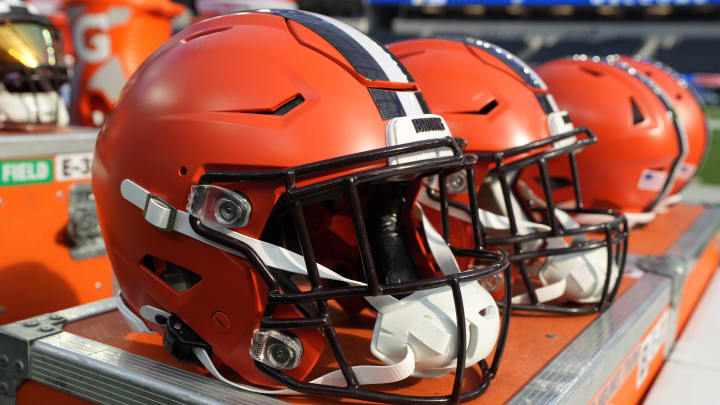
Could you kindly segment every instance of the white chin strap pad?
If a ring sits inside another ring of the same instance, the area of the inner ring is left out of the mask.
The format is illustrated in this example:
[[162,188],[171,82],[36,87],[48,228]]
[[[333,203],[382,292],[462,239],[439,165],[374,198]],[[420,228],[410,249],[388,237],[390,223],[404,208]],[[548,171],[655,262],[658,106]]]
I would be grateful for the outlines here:
[[0,122],[24,124],[47,124],[57,122],[57,126],[66,126],[69,122],[69,115],[63,100],[58,93],[54,91],[34,93],[10,93],[0,86]]
[[652,212],[660,213],[664,213],[668,211],[671,207],[681,202],[682,200],[682,194],[673,194],[675,195],[670,195],[661,200]]
[[[538,267],[529,271],[537,274],[542,286],[535,289],[536,296],[541,303],[551,301],[562,297],[580,303],[592,303],[600,300],[607,272],[607,254],[605,248],[598,248],[588,251],[547,257],[545,262],[540,263]],[[613,219],[610,215],[596,215],[589,218],[582,218],[578,221],[562,210],[556,208],[555,213],[556,218],[565,229],[579,228],[580,223],[589,223],[588,219],[603,222]],[[483,210],[479,210],[479,218],[486,228],[505,230],[509,229],[509,221],[507,217],[491,213]],[[517,223],[520,234],[530,234],[536,231],[544,231],[549,230],[548,226],[521,219]],[[546,238],[546,249],[556,249],[565,248],[569,246],[562,237]],[[512,297],[513,304],[527,304],[531,302],[529,294],[524,293]],[[426,193],[421,191],[420,198],[421,203],[438,210],[440,205],[426,197]],[[616,280],[618,272],[617,266],[613,263],[611,274],[611,289]],[[534,246],[535,242],[530,245],[523,246],[528,250],[535,250],[539,248]],[[463,217],[455,216],[470,223],[469,216]]]
[[[380,360],[389,364],[402,361],[406,354],[406,347],[413,351],[415,359],[414,377],[433,377],[443,375],[455,368],[458,351],[457,342],[457,322],[452,291],[450,286],[429,290],[418,291],[379,311],[373,333],[371,351]],[[466,322],[466,340],[467,344],[466,367],[471,366],[489,355],[495,345],[500,325],[498,308],[492,296],[476,282],[469,282],[461,286]]]
[[[605,248],[598,248],[581,254],[575,261],[573,268],[567,279],[567,284],[566,297],[574,301],[581,303],[593,303],[597,302],[601,299],[603,287],[607,276],[607,253]],[[613,287],[618,275],[618,269],[614,262],[612,263],[609,288]]]
[[[592,303],[600,300],[607,273],[607,255],[606,248],[598,248],[592,250],[562,255],[548,257],[547,262],[538,273],[538,277],[544,285],[552,285],[564,280],[565,284],[564,298],[581,303]],[[552,242],[550,248],[568,247],[562,239],[553,238],[547,242]],[[617,279],[618,271],[617,267],[613,262],[611,273],[611,288]]]

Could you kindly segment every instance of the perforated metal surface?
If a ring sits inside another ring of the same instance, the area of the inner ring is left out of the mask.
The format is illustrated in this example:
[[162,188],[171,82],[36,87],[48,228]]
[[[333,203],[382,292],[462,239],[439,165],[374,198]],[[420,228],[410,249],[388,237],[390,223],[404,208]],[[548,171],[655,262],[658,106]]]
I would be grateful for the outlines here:
[[0,159],[7,159],[29,157],[53,155],[61,153],[84,152],[93,151],[98,132],[97,129],[78,127],[72,127],[65,133],[42,133],[11,135],[6,135],[0,136]]
[[63,332],[35,342],[32,347],[30,357],[30,379],[51,387],[94,402],[108,404],[284,404],[272,398],[247,393],[234,389],[218,381],[207,378],[126,352],[67,332]]
[[70,308],[55,312],[55,314],[61,316],[67,320],[67,322],[72,322],[81,320],[93,316],[108,312],[116,309],[116,298],[113,297]]
[[700,217],[671,247],[666,253],[666,256],[679,257],[689,260],[695,260],[702,254],[710,241],[717,233],[720,228],[720,205],[710,205]]

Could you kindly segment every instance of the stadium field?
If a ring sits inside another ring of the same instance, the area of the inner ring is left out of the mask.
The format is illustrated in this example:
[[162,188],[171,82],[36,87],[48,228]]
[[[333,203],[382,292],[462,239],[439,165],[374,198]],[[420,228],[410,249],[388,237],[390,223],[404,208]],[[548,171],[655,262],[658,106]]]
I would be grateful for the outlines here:
[[712,131],[711,140],[711,146],[703,165],[699,170],[698,174],[698,178],[704,183],[720,185],[720,107],[712,107],[706,109],[710,123],[710,127]]

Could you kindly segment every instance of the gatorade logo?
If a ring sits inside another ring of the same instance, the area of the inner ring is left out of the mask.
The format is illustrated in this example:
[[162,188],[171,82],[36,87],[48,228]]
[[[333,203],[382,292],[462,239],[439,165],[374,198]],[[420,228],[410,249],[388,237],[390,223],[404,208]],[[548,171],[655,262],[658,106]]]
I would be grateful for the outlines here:
[[[111,39],[107,32],[110,28],[110,23],[106,13],[89,13],[79,16],[73,28],[73,41],[75,45],[75,50],[81,60],[92,63],[100,62],[110,57],[111,51]],[[92,31],[95,31],[93,35],[86,40],[86,35]]]
[[33,160],[11,161],[0,162],[0,186],[18,185],[22,184],[41,183],[51,182],[53,178],[53,163],[52,159],[37,159]]
[[[126,7],[114,6],[108,8],[106,12],[98,13],[89,13],[79,14],[72,25],[73,29],[73,42],[75,46],[75,50],[80,60],[85,63],[98,63],[106,60],[111,57],[112,49],[112,43],[109,30],[119,25],[126,24],[130,16],[130,9]],[[82,11],[80,10],[72,10],[72,14]]]

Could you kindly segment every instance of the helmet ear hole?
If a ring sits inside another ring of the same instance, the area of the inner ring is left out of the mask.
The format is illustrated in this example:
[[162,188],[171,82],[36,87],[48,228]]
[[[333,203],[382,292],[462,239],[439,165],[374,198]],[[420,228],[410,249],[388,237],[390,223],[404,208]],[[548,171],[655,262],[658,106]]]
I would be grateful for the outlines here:
[[190,270],[178,265],[150,255],[145,255],[140,262],[141,266],[156,275],[162,281],[179,293],[185,292],[201,281],[202,277],[198,274]]

